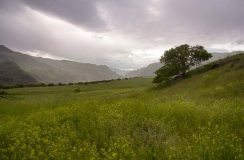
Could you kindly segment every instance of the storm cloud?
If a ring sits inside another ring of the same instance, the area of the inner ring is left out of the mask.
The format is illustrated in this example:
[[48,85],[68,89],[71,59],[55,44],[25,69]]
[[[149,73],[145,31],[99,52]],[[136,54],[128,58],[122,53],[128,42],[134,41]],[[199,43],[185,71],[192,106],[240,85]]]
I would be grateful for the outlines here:
[[139,0],[75,0],[71,1],[65,0],[0,0],[0,43],[16,50],[32,54],[49,56],[52,58],[59,57],[84,62],[99,64],[104,64],[112,67],[124,69],[136,69],[157,61],[164,51],[172,47],[186,43],[192,45],[200,44],[204,46],[210,51],[217,51],[221,52],[225,51],[244,50],[243,36],[244,34],[244,0],[184,0]]

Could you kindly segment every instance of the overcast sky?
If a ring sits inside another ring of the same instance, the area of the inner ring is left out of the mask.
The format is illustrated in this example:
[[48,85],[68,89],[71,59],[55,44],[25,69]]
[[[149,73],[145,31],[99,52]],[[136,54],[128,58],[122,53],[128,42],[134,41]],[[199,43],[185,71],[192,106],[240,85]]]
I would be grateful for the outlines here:
[[202,45],[210,52],[223,52],[239,50],[244,50],[244,0],[0,0],[0,43],[14,50],[23,52],[33,55],[61,59],[63,58],[87,63],[102,64],[121,69],[138,69],[158,60],[164,51],[181,44]]

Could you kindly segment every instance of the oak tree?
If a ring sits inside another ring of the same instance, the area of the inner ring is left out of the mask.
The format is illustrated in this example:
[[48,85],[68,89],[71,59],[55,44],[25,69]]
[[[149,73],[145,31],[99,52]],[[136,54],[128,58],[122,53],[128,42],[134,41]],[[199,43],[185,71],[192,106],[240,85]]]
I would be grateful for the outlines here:
[[197,45],[195,46],[190,46],[187,44],[179,46],[178,46],[169,50],[165,51],[164,55],[161,56],[160,61],[162,63],[165,65],[155,72],[156,76],[153,81],[155,83],[160,83],[164,81],[166,81],[170,79],[174,76],[180,76],[185,77],[186,72],[193,66],[197,66],[201,64],[202,61],[206,61],[212,57],[212,54],[207,52],[204,48],[205,47]]

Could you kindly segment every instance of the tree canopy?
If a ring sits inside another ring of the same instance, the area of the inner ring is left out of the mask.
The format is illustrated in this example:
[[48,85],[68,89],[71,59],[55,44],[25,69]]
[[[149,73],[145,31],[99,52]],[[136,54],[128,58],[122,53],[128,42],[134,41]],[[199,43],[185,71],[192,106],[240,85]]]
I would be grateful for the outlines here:
[[190,46],[187,44],[179,46],[178,46],[169,50],[165,51],[164,55],[161,56],[160,61],[162,63],[165,65],[155,72],[156,76],[153,81],[153,83],[160,83],[164,81],[170,80],[173,76],[180,76],[185,77],[186,72],[193,66],[197,66],[201,64],[202,61],[205,61],[212,57],[212,54],[207,52],[204,48],[205,47],[197,45],[195,46]]

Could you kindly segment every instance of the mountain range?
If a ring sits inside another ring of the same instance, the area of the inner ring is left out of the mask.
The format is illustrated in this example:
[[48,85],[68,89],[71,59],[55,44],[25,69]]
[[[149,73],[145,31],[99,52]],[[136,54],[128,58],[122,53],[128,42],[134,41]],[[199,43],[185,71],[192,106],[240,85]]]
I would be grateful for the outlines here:
[[163,64],[159,63],[154,63],[150,64],[146,67],[144,67],[140,69],[133,71],[130,72],[125,75],[126,78],[135,77],[139,77],[143,76],[144,77],[155,76],[154,72],[163,66]]
[[16,52],[0,44],[0,62],[6,61],[6,60],[14,62],[17,65],[24,71],[35,79],[40,82],[47,83],[67,83],[74,82],[72,83],[80,82],[97,81],[113,79],[124,78],[111,70],[107,66],[103,65],[98,65],[86,63],[77,62],[65,60],[55,60],[30,56],[30,55],[19,53],[21,52]]
[[109,66],[110,70],[114,71],[119,75],[124,76],[131,71],[122,70],[115,68],[110,67]]

